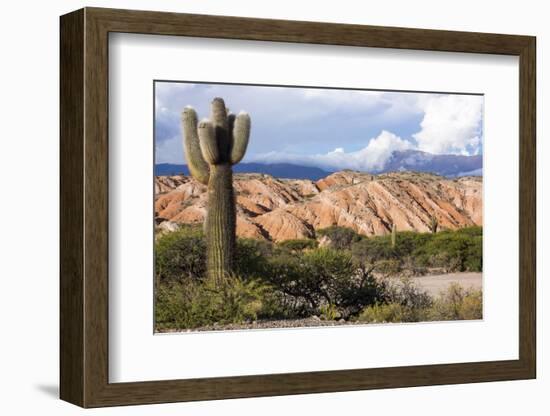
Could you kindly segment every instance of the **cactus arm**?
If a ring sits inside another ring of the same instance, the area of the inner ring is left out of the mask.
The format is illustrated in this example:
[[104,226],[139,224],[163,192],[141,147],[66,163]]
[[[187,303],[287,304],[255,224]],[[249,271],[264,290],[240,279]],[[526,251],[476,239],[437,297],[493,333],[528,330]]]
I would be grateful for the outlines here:
[[184,140],[185,156],[188,167],[191,174],[196,180],[203,184],[208,184],[209,176],[209,167],[202,155],[199,142],[199,138],[197,134],[197,115],[195,111],[192,107],[186,107],[181,115],[181,121]]
[[230,158],[230,161],[232,165],[239,163],[243,158],[246,151],[249,139],[250,133],[251,124],[250,117],[246,112],[242,112],[235,118],[234,126],[232,131],[233,141]]
[[208,120],[204,120],[199,123],[198,128],[198,134],[200,145],[201,152],[204,159],[209,165],[214,165],[220,162],[220,156],[219,152],[218,143],[216,139],[216,135],[214,127],[212,123]]
[[218,97],[213,99],[211,106],[211,120],[215,127],[220,127],[227,130],[228,124],[228,119],[226,107],[223,99]]
[[231,146],[231,140],[228,129],[228,113],[223,99],[218,97],[211,102],[211,115],[210,119],[214,127],[217,141],[217,145],[219,149],[219,163],[228,162]]
[[231,148],[233,145],[233,132],[236,116],[236,115],[232,113],[228,113],[227,118],[228,132],[230,140]]

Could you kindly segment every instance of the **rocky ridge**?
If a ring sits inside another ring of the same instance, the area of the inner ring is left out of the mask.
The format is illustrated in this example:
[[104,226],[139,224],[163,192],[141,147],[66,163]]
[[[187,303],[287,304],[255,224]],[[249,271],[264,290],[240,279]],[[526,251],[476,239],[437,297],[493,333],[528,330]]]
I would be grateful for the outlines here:
[[[482,225],[482,177],[465,177],[450,179],[426,173],[398,172],[375,175],[350,171],[340,171],[317,181],[293,179],[280,179],[264,174],[235,174],[234,179],[237,207],[237,236],[278,241],[305,238],[314,238],[316,230],[335,225],[348,227],[363,235],[383,235],[389,233],[394,222],[398,231],[428,232],[431,216],[437,217],[441,229],[454,229],[474,225]],[[155,213],[157,225],[167,221],[183,224],[203,223],[206,212],[206,187],[187,175],[155,176]]]

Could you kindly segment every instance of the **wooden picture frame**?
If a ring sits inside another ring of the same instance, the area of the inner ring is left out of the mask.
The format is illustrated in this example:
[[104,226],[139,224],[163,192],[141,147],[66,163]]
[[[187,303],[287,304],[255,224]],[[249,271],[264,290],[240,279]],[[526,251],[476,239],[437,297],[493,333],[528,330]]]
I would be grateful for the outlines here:
[[[328,392],[526,379],[536,377],[536,296],[535,283],[536,247],[535,50],[535,37],[525,36],[459,32],[217,16],[90,8],[86,8],[61,16],[61,92],[61,159],[60,334],[60,395],[62,399],[83,407],[93,407]],[[520,204],[519,211],[520,258],[519,278],[519,359],[515,360],[348,370],[124,383],[109,383],[108,372],[108,67],[108,36],[110,32],[305,43],[421,50],[512,55],[519,57],[520,74],[519,109]]]

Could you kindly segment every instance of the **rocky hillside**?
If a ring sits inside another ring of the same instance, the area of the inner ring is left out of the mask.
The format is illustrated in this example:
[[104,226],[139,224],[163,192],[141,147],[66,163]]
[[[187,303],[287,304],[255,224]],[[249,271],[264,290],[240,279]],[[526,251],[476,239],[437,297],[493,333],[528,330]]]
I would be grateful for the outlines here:
[[[233,177],[237,199],[237,236],[281,241],[290,239],[313,238],[316,230],[335,225],[348,227],[364,235],[382,235],[390,232],[393,222],[399,231],[428,232],[430,219],[433,215],[438,219],[440,228],[454,229],[466,226],[482,224],[482,181],[480,177],[466,177],[451,179],[429,174],[405,172],[374,175],[342,170],[317,181],[279,179],[265,174],[238,174]],[[178,223],[202,223],[206,212],[206,187],[186,175],[171,176],[156,176],[155,181],[155,212],[157,225],[167,221]]]

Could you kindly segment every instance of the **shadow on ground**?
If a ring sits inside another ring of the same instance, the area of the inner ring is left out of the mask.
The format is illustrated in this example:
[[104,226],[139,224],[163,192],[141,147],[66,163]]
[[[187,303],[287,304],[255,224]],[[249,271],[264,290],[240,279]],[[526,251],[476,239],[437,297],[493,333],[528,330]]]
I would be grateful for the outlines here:
[[52,385],[54,384],[49,385],[45,384],[41,384],[35,386],[36,389],[44,394],[53,398],[59,398],[59,389],[58,385]]

